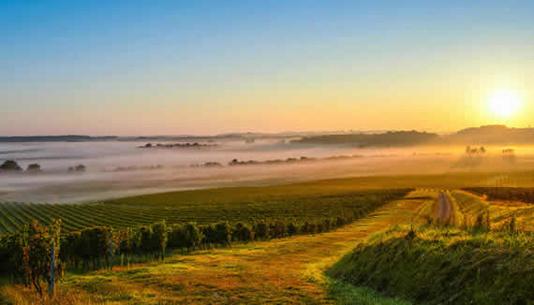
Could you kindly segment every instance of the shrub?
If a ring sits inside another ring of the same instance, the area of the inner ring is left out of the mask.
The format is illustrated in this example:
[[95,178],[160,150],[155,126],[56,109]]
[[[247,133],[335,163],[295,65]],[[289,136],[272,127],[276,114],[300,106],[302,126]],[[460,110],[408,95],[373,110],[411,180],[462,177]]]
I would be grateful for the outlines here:
[[0,166],[0,173],[1,171],[12,172],[18,172],[22,171],[22,169],[18,164],[16,161],[10,160],[5,160]]
[[36,163],[32,163],[34,164],[29,164],[26,170],[26,172],[31,173],[38,173],[42,171],[40,165]]

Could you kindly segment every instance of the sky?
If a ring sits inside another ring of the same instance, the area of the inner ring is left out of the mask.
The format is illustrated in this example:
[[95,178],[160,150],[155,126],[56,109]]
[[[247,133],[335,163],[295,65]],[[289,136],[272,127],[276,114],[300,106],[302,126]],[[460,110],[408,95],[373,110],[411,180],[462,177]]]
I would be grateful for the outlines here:
[[[317,0],[261,1],[134,1],[18,1],[0,0],[0,135],[75,134],[106,135],[146,135],[211,134],[252,131],[275,132],[290,131],[413,129],[435,131],[448,131],[485,124],[504,124],[521,127],[534,125],[534,1],[321,1]],[[521,105],[510,115],[503,117],[488,105],[495,93],[504,91],[515,93]]]

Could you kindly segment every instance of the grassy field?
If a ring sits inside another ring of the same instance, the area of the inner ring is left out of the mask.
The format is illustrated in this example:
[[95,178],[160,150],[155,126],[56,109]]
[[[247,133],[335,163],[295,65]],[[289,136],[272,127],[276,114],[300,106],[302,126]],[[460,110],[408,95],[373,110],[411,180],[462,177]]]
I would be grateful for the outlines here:
[[[169,258],[163,263],[152,263],[133,266],[129,268],[114,268],[113,271],[105,270],[84,274],[68,274],[62,284],[61,299],[70,304],[282,304],[326,304],[341,303],[348,298],[352,300],[361,299],[362,304],[408,304],[401,301],[382,297],[366,289],[356,288],[332,281],[324,276],[323,271],[336,261],[356,244],[364,240],[370,235],[396,224],[410,222],[424,200],[409,195],[408,198],[390,203],[366,218],[335,231],[311,236],[300,236],[271,241],[236,245],[231,248],[195,252],[190,255],[176,255]],[[9,286],[4,288],[3,293],[20,304],[30,301],[28,292],[19,286]]]
[[[488,201],[487,197],[461,190],[419,189],[411,194],[426,201],[418,209],[410,227],[406,225],[378,235],[356,247],[354,251],[335,264],[327,273],[342,283],[368,287],[388,296],[394,296],[419,304],[534,304],[534,280],[532,271],[534,267],[534,237],[531,232],[533,224],[531,204],[514,201]],[[440,212],[437,208],[440,204],[440,194],[446,197],[457,220],[452,223],[439,222]],[[515,223],[514,227],[510,228],[511,221]]]
[[534,237],[529,234],[511,234],[500,232],[474,234],[458,229],[435,229],[427,228],[418,230],[414,233],[408,229],[401,229],[390,232],[356,248],[354,252],[344,258],[328,271],[331,276],[355,285],[371,287],[386,295],[401,297],[419,304],[531,304],[534,300],[534,274],[531,270],[534,266]]

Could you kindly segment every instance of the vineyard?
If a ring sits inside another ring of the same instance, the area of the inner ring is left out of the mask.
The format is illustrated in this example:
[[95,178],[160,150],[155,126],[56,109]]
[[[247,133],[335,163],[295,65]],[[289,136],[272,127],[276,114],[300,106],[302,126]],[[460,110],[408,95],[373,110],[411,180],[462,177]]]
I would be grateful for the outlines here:
[[[63,232],[67,233],[95,226],[109,226],[115,228],[123,228],[155,223],[164,220],[169,224],[193,222],[200,224],[206,224],[227,221],[231,223],[242,222],[250,223],[258,221],[289,221],[302,222],[342,216],[358,217],[377,207],[378,203],[405,193],[405,190],[375,191],[363,191],[339,194],[308,196],[293,196],[270,198],[241,198],[237,201],[221,198],[221,203],[210,198],[203,200],[196,199],[191,201],[180,192],[172,193],[129,198],[118,201],[112,201],[104,203],[76,204],[0,203],[0,233],[16,232],[35,219],[45,225],[50,224],[55,219],[61,219],[63,223]],[[166,197],[165,203],[158,202],[162,196]]]
[[534,232],[534,206],[531,198],[534,194],[534,189],[530,188],[479,188],[467,188],[463,191],[457,191],[455,192],[463,194],[464,198],[473,202],[475,206],[483,207],[489,211],[490,219],[493,228],[499,228],[505,227],[511,224],[519,231]]
[[534,204],[534,188],[528,188],[506,187],[477,187],[475,188],[466,188],[466,190],[481,195],[487,196],[491,200],[517,201]]
[[[226,287],[228,275],[227,262],[249,266],[247,277],[258,277],[253,284],[236,279],[244,289],[251,285],[258,289],[248,297],[255,299],[260,291],[264,291],[265,275],[276,288],[284,272],[264,273],[264,262],[268,254],[252,259],[249,251],[256,251],[258,246],[267,247],[284,244],[271,259],[300,261],[308,253],[326,253],[334,247],[329,238],[338,238],[347,247],[336,260],[330,260],[330,266],[354,245],[350,240],[363,238],[371,232],[381,232],[368,240],[362,239],[359,246],[328,271],[327,275],[345,290],[356,285],[357,297],[368,298],[368,290],[357,290],[364,286],[376,292],[367,304],[393,304],[444,303],[449,296],[457,305],[471,299],[476,304],[486,304],[492,299],[507,305],[508,297],[515,304],[526,297],[531,298],[532,235],[532,205],[524,202],[495,200],[479,192],[464,189],[430,188],[383,190],[314,189],[310,191],[296,188],[284,189],[243,188],[240,193],[231,188],[202,191],[176,192],[117,199],[101,203],[64,205],[7,203],[2,206],[3,220],[14,220],[9,230],[19,231],[28,226],[22,222],[33,219],[46,223],[59,215],[72,216],[64,217],[57,268],[82,274],[78,276],[68,275],[63,285],[75,293],[61,298],[72,298],[79,293],[97,294],[103,300],[113,300],[123,295],[148,305],[155,290],[158,300],[190,298],[190,293],[177,288],[195,279],[188,289],[199,292],[196,300],[220,300],[218,295],[207,298],[197,284],[211,280]],[[32,269],[20,255],[41,249],[38,242],[34,248],[29,247],[25,235],[16,233],[0,236],[0,262],[0,272],[19,283],[27,283],[25,270]],[[138,285],[138,272],[143,273],[142,279],[156,277],[170,286],[153,285],[150,291],[140,295],[128,285]],[[4,290],[12,299],[20,293],[15,290]],[[300,278],[302,270],[295,270],[300,276],[286,280],[288,285]],[[386,303],[375,303],[375,298],[393,298]],[[302,239],[315,245],[309,248],[301,246]],[[490,281],[481,281],[472,274],[479,274]],[[219,276],[207,279],[209,272],[216,272]],[[100,283],[102,276],[115,280]],[[239,254],[223,249],[241,249]],[[225,260],[214,262],[219,257],[223,252]],[[175,288],[170,296],[165,287]],[[218,292],[231,294],[225,287]],[[431,285],[448,281],[450,285]],[[165,262],[157,263],[153,261],[165,258]],[[495,271],[494,265],[500,265],[499,272]],[[273,296],[284,295],[277,290]],[[71,303],[86,304],[73,299]],[[48,269],[52,264],[43,260]],[[46,239],[46,227],[41,235]],[[194,263],[189,262],[191,256],[195,256]],[[182,272],[195,273],[186,276]]]
[[[46,282],[50,270],[83,270],[109,268],[118,265],[130,264],[131,259],[164,259],[167,248],[188,251],[229,245],[233,242],[246,242],[267,240],[298,235],[328,232],[361,218],[391,200],[403,197],[409,190],[390,190],[386,191],[365,191],[343,195],[295,199],[260,201],[249,203],[229,203],[219,207],[215,205],[149,205],[143,209],[138,205],[119,205],[110,203],[98,204],[58,205],[4,204],[2,212],[14,233],[6,233],[0,236],[0,274],[26,286],[33,285],[38,293],[42,296],[41,282]],[[63,221],[67,231],[61,233]],[[55,259],[50,259],[50,250],[54,255]],[[63,272],[59,272],[55,282]]]

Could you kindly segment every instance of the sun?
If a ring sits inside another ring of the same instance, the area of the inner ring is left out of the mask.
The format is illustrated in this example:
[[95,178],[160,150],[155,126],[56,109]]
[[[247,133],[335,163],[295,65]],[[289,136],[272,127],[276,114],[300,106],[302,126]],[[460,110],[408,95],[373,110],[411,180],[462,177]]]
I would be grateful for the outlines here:
[[494,92],[490,95],[488,100],[489,104],[490,112],[497,117],[504,119],[509,118],[516,114],[521,106],[522,102],[520,95],[516,92],[512,90],[499,90]]

